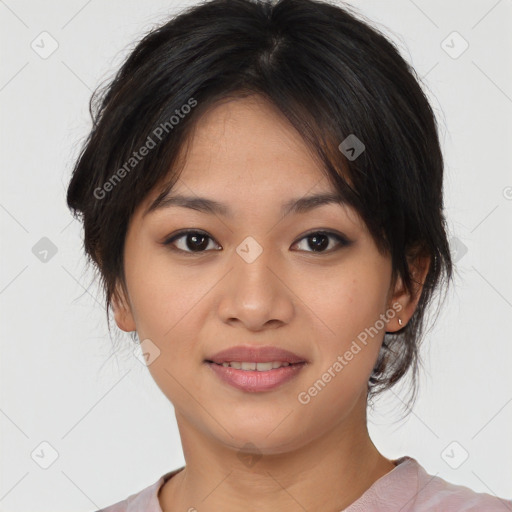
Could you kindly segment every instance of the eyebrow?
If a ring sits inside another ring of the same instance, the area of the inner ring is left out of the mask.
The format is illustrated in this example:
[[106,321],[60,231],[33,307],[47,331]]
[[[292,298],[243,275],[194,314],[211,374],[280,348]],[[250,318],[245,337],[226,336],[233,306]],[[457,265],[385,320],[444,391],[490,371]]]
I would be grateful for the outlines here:
[[[213,214],[223,216],[232,219],[235,215],[227,205],[208,198],[196,196],[186,196],[179,194],[169,194],[155,200],[144,213],[143,216],[155,211],[165,209],[171,207],[183,207],[209,214]],[[330,204],[335,204],[344,205],[346,202],[341,195],[333,193],[324,193],[292,199],[282,204],[281,209],[282,215],[295,214],[301,214],[322,206]]]

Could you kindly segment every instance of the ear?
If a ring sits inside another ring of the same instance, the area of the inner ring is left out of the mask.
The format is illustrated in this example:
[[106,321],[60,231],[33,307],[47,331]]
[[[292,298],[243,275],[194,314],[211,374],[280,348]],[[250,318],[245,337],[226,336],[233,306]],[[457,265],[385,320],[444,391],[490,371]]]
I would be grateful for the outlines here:
[[131,332],[136,331],[136,327],[131,307],[129,302],[126,297],[125,293],[121,286],[118,284],[112,296],[112,304],[114,312],[114,316],[117,326],[122,330],[126,332]]
[[[421,295],[426,277],[430,266],[431,260],[430,256],[417,251],[413,255],[409,255],[407,259],[413,282],[413,294],[409,293],[405,288],[401,276],[397,277],[394,287],[390,289],[388,308],[391,308],[397,312],[394,318],[389,321],[386,332],[393,332],[401,330],[405,327],[415,311]],[[397,302],[401,306],[400,310],[397,306]],[[399,319],[403,322],[400,326]]]

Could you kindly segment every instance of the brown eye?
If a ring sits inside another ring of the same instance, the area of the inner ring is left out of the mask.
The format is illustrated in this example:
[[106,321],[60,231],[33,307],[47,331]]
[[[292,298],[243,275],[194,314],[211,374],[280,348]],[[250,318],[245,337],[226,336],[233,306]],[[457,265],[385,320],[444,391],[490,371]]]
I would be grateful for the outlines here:
[[[210,241],[214,240],[204,232],[191,230],[187,231],[183,231],[171,237],[162,243],[167,246],[173,246],[172,248],[180,251],[192,253],[197,253],[206,252]],[[179,246],[175,243],[178,242]]]
[[[334,232],[322,231],[316,231],[308,234],[299,241],[304,244],[301,250],[305,250],[307,252],[315,252],[320,253],[333,251],[331,241],[335,239],[334,249],[349,245],[351,242],[344,237]],[[332,249],[326,250],[330,245]]]

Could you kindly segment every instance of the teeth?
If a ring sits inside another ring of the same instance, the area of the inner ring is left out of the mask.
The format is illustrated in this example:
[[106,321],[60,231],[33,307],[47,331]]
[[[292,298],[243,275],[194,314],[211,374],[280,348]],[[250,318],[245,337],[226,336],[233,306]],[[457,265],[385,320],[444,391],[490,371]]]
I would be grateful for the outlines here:
[[224,367],[231,367],[237,369],[252,371],[268,371],[272,369],[289,366],[291,364],[288,362],[273,361],[271,362],[234,362],[223,362],[222,365]]
[[256,370],[259,371],[267,371],[272,369],[273,367],[273,366],[272,362],[266,362],[262,363],[258,362],[257,364],[256,362]]

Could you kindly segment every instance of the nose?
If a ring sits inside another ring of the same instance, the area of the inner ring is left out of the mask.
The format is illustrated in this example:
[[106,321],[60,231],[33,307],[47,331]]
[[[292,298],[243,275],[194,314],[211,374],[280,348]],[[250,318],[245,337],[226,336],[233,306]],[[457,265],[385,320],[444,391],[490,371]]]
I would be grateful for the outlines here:
[[[284,265],[270,249],[261,247],[257,252],[257,256],[247,257],[255,248],[254,243],[240,247],[238,252],[234,252],[230,271],[224,280],[223,286],[218,290],[221,295],[219,303],[218,312],[223,322],[233,325],[240,324],[250,331],[259,331],[270,328],[275,328],[289,323],[293,317],[295,309],[294,302],[293,285],[289,281],[291,276],[285,270]],[[250,250],[244,252],[246,248]]]

